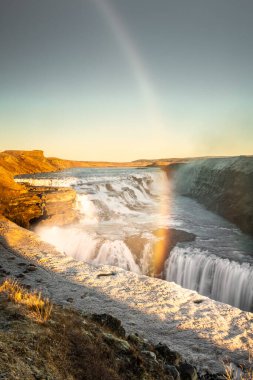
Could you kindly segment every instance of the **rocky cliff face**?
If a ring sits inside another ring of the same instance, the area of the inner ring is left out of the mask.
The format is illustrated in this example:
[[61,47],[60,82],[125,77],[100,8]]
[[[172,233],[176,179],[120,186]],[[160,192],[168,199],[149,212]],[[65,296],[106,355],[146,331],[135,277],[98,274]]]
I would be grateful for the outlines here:
[[240,227],[242,231],[253,235],[253,156],[239,156],[241,157],[221,158],[213,158],[195,161],[191,162],[179,167],[174,176],[177,191],[183,195],[192,197],[204,205],[209,209],[219,214]]
[[35,188],[16,183],[13,178],[16,175],[20,174],[44,172],[54,171],[71,166],[71,162],[62,160],[61,162],[51,159],[45,158],[43,152],[37,150],[35,151],[7,151],[0,153],[0,173],[1,177],[0,188],[0,213],[21,226],[28,228],[39,221],[43,223],[50,223],[60,225],[72,223],[77,217],[74,207],[76,194],[74,190],[61,188]]
[[52,224],[61,225],[73,223],[77,218],[77,213],[75,210],[75,202],[76,194],[74,190],[67,188],[51,188],[41,187],[37,188],[27,187],[27,192],[22,192],[15,197],[11,197],[6,205],[3,209],[3,214],[6,216],[12,221],[23,227],[27,228],[32,227],[38,223],[43,224]]

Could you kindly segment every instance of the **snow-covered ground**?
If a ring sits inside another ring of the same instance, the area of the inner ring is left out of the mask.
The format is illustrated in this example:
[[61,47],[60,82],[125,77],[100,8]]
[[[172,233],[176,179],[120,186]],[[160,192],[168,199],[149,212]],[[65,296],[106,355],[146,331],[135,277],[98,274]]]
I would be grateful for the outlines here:
[[[229,360],[239,366],[253,356],[253,314],[209,299],[194,292],[182,288],[176,284],[125,271],[117,267],[103,266],[95,267],[80,261],[76,261],[58,252],[50,245],[41,241],[38,236],[0,217],[0,244],[1,266],[12,276],[21,276],[24,283],[40,290],[56,302],[74,307],[84,312],[109,313],[120,319],[127,332],[137,332],[155,343],[164,342],[172,349],[179,352],[199,369],[217,372],[221,370],[223,366],[222,361]],[[29,271],[23,275],[26,263],[26,259],[37,266],[37,270]]]

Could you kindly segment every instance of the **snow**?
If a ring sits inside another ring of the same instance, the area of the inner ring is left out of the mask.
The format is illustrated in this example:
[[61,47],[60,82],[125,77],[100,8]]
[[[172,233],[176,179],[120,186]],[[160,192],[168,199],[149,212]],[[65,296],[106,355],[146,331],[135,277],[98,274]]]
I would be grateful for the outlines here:
[[[253,355],[253,314],[242,311],[234,307],[211,300],[192,291],[184,289],[176,284],[125,271],[117,267],[103,266],[96,267],[85,263],[76,261],[55,250],[50,244],[42,242],[34,233],[21,228],[1,217],[0,222],[0,245],[1,265],[14,276],[22,269],[16,262],[29,260],[38,266],[37,270],[26,276],[25,283],[37,288],[56,302],[65,305],[71,305],[66,301],[70,297],[74,299],[72,306],[86,313],[106,313],[111,314],[120,319],[127,333],[137,332],[155,343],[164,342],[172,349],[182,354],[184,358],[195,365],[203,371],[219,372],[223,368],[222,361],[229,360],[238,366],[248,360]],[[17,256],[15,260],[9,260],[13,253]]]

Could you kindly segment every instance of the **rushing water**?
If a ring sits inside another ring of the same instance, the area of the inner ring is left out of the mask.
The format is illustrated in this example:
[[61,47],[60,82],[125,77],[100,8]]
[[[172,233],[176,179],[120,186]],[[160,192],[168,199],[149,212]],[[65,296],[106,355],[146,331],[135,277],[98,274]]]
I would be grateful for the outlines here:
[[189,243],[180,243],[173,249],[164,265],[165,278],[169,281],[173,281],[183,286],[197,291],[202,294],[223,302],[228,303],[246,310],[253,310],[253,240],[242,233],[233,225],[222,218],[206,210],[194,200],[174,194],[172,190],[172,185],[168,180],[165,173],[156,168],[142,169],[104,169],[72,169],[56,173],[40,174],[20,178],[16,181],[25,181],[38,186],[71,186],[77,190],[77,208],[80,214],[80,222],[74,225],[63,227],[54,226],[37,228],[37,232],[43,240],[53,244],[61,251],[79,260],[83,260],[95,264],[108,264],[117,266],[139,273],[149,274],[154,248],[154,243],[157,239],[155,232],[158,228],[167,228],[171,227],[187,231],[196,234],[196,240]]

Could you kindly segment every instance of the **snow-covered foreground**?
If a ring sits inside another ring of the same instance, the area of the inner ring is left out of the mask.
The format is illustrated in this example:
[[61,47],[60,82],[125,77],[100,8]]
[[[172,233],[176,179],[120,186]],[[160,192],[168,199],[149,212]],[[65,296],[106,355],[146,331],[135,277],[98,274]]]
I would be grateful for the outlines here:
[[[50,245],[41,241],[35,234],[21,228],[1,217],[0,222],[0,244],[1,266],[13,276],[18,276],[26,260],[32,261],[37,266],[37,270],[31,271],[21,279],[24,283],[41,290],[44,294],[59,303],[69,305],[85,312],[108,313],[113,315],[121,320],[127,332],[137,332],[155,343],[164,342],[172,349],[179,352],[189,361],[200,369],[215,372],[220,371],[223,366],[222,361],[228,359],[237,365],[247,361],[253,353],[253,314],[238,309],[228,305],[213,301],[192,291],[184,289],[175,284],[125,271],[117,267],[103,266],[95,267],[79,261],[74,260],[58,252]],[[13,253],[19,257],[11,259]]]

